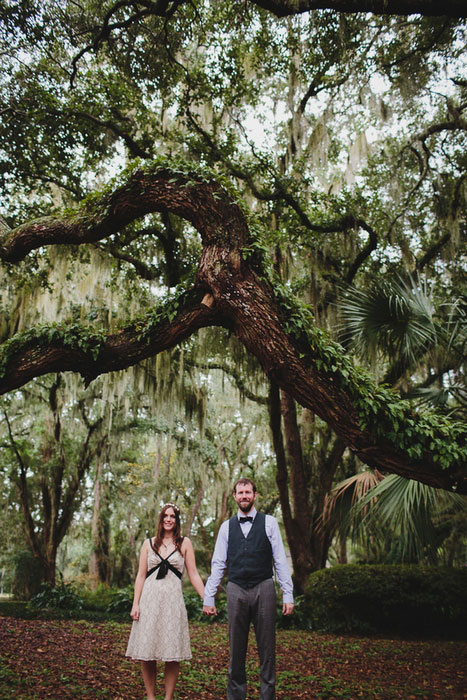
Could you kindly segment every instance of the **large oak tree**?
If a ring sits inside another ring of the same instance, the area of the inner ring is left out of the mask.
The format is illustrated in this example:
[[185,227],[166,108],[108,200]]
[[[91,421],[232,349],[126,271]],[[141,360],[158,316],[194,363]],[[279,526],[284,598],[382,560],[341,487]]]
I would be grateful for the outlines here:
[[[147,2],[41,3],[4,10],[9,42],[3,74],[4,120],[0,128],[2,182],[11,199],[0,247],[6,279],[21,290],[47,283],[47,269],[60,249],[80,266],[91,248],[114,262],[116,278],[126,289],[161,284],[170,289],[167,300],[132,318],[122,303],[120,324],[87,325],[66,319],[19,333],[27,294],[3,326],[2,391],[11,391],[44,372],[77,371],[88,383],[100,374],[130,367],[192,337],[198,329],[209,326],[227,329],[261,365],[269,380],[268,402],[284,521],[296,569],[321,566],[327,544],[314,543],[315,523],[347,447],[365,463],[440,487],[465,492],[465,434],[460,426],[399,399],[399,395],[379,386],[321,329],[336,329],[335,304],[343,286],[352,284],[365,291],[373,277],[396,273],[413,280],[424,273],[450,302],[461,287],[463,212],[465,204],[465,84],[461,77],[463,24],[460,4],[443,4],[443,17],[431,3],[400,6],[395,3],[320,3],[274,2],[224,3]],[[422,346],[414,364],[401,370],[394,358],[382,360],[378,376],[404,394],[412,386],[450,385],[463,375],[460,362],[452,350],[443,362]],[[113,155],[141,159],[101,194],[93,179],[105,177]],[[257,120],[264,108],[269,143],[255,144],[247,128],[252,111]],[[156,157],[158,153],[183,154],[183,161]],[[377,128],[376,144],[368,144],[366,132]],[[75,212],[58,213],[57,199]],[[232,180],[246,202],[239,207]],[[313,307],[313,317],[299,299]]]

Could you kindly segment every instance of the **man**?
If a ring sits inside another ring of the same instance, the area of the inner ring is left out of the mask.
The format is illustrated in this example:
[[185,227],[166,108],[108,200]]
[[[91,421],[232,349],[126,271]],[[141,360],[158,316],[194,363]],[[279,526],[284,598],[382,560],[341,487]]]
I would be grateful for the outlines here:
[[213,554],[211,574],[206,584],[203,611],[207,615],[217,615],[214,598],[228,564],[227,605],[229,628],[230,656],[227,695],[228,700],[246,700],[246,672],[245,665],[250,623],[254,625],[260,661],[260,700],[275,700],[275,632],[276,598],[273,571],[274,566],[283,595],[283,615],[290,615],[293,611],[293,586],[277,521],[274,517],[257,512],[254,504],[257,496],[255,484],[248,478],[240,478],[234,486],[233,495],[239,509],[237,514],[221,525]]

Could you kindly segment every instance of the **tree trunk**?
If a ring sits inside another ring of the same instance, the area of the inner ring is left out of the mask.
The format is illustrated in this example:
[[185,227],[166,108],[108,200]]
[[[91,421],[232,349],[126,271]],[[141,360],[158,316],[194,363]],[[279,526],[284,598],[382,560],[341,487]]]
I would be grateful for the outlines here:
[[89,565],[89,572],[91,579],[91,587],[93,590],[97,587],[99,583],[109,583],[109,535],[108,520],[106,510],[106,504],[105,487],[103,483],[103,470],[102,461],[98,460],[94,485],[93,515],[91,525],[92,549]]
[[[271,383],[269,406],[270,423],[277,464],[276,480],[278,487],[284,525],[293,565],[295,586],[298,593],[303,593],[308,574],[325,566],[331,541],[327,533],[317,526],[323,511],[326,495],[330,490],[333,478],[345,446],[340,443],[332,445],[329,439],[326,444],[327,451],[331,447],[329,455],[325,458],[326,452],[325,448],[321,448],[314,474],[311,464],[305,461],[302,448],[303,434],[298,425],[295,403],[285,392],[280,393]],[[283,434],[287,448],[285,450]]]
[[347,541],[346,537],[341,537],[340,539],[339,537],[338,558],[338,563],[342,565],[346,564],[348,563],[347,554]]
[[46,549],[46,551],[40,554],[39,557],[41,561],[41,567],[44,573],[44,579],[50,586],[54,587],[56,583],[56,568],[57,548],[52,545]]
[[191,530],[196,517],[199,511],[204,494],[204,488],[201,481],[198,484],[196,500],[192,507],[190,514],[190,517],[186,524],[185,529],[185,535],[190,538],[191,534]]

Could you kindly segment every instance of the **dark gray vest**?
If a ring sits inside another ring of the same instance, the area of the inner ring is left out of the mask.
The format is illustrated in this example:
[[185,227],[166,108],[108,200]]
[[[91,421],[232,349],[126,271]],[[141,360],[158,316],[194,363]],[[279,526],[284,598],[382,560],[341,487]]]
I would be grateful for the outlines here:
[[263,581],[273,576],[273,565],[272,548],[265,529],[265,515],[257,512],[248,536],[244,538],[237,515],[229,519],[229,532],[227,557],[228,561],[228,580],[246,589],[254,587]]

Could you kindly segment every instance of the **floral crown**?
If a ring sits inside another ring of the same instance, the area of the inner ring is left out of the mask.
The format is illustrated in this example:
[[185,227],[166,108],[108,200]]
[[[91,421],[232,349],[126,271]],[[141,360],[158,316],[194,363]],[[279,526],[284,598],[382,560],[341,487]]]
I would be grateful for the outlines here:
[[168,507],[172,507],[177,513],[180,513],[180,509],[176,504],[169,502],[164,504],[163,504],[162,508],[161,510],[162,510]]

